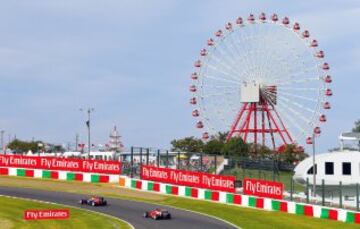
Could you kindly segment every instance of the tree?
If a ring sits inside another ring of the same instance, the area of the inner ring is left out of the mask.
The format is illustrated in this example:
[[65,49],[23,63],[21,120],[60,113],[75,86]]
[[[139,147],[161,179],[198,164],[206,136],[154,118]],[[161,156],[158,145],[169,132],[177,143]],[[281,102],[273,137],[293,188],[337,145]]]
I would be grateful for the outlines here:
[[202,152],[203,150],[203,145],[204,145],[203,141],[194,137],[186,137],[182,139],[175,139],[171,141],[172,149],[170,150],[174,151],[191,152]]
[[360,132],[360,120],[356,120],[358,121],[355,121],[354,125],[355,123],[355,127],[351,130],[354,132]]
[[219,132],[216,134],[211,136],[210,139],[211,140],[217,140],[223,143],[226,143],[227,135],[228,137],[228,132]]
[[30,150],[33,152],[37,152],[41,149],[42,149],[43,144],[41,141],[37,141],[27,142],[16,139],[14,140],[8,144],[8,148],[18,153],[25,153],[29,151]]
[[203,152],[206,153],[210,154],[217,153],[221,153],[225,144],[225,143],[217,139],[213,139],[209,141],[203,146]]
[[284,152],[280,153],[279,154],[279,159],[282,161],[286,162],[291,163],[305,159],[305,158],[309,156],[303,152],[299,152],[296,147],[296,146],[292,144],[288,144],[285,149]]
[[249,145],[245,143],[244,142],[241,137],[236,137],[234,138],[233,138],[228,142],[224,145],[223,150],[224,155],[231,156],[248,156],[249,152]]

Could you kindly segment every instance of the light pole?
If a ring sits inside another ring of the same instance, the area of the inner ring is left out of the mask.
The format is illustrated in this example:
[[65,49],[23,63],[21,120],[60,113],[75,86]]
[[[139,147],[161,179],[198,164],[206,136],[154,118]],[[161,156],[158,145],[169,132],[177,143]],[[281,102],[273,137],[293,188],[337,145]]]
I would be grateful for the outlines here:
[[316,176],[317,170],[315,160],[315,136],[316,138],[315,133],[313,133],[313,145],[312,143],[313,147],[313,197],[317,196],[316,195]]
[[[91,135],[90,122],[91,112],[95,111],[94,110],[94,108],[88,108],[86,111],[88,115],[88,121],[87,119],[86,123],[88,130],[88,158],[90,158],[91,144]],[[84,111],[84,109],[80,108],[80,111]]]

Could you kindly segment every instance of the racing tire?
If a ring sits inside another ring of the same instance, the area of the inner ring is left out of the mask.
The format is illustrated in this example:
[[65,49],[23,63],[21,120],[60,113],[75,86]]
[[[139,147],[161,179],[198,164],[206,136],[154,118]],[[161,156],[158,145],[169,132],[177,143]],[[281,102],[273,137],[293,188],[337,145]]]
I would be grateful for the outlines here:
[[171,219],[171,214],[168,214],[166,218],[167,219]]
[[148,212],[145,212],[143,215],[144,218],[148,218]]
[[95,206],[95,202],[91,202],[91,206],[95,207],[93,206]]

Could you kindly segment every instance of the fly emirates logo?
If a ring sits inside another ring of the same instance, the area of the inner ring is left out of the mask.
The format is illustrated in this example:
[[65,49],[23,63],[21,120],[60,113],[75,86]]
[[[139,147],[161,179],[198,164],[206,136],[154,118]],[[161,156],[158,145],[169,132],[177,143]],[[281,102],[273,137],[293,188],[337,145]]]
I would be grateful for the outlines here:
[[282,183],[266,181],[250,179],[244,179],[244,183],[243,187],[244,189],[244,194],[255,195],[265,197],[282,198],[283,190],[283,185]]

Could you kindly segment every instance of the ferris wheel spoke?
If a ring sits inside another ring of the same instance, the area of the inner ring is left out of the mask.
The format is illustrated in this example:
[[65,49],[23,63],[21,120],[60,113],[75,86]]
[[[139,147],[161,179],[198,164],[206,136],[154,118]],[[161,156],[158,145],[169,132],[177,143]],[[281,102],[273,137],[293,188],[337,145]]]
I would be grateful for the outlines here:
[[309,72],[311,71],[309,70],[313,70],[317,69],[317,68],[313,66],[313,67],[306,69],[305,69],[300,72],[292,73],[287,77],[289,78],[277,78],[273,79],[275,83],[276,82],[281,81],[285,81],[297,78],[297,76],[305,75]]
[[223,82],[235,84],[239,86],[241,85],[241,83],[237,81],[233,80],[231,80],[223,78],[213,76],[209,75],[204,75],[204,79],[205,78],[217,81],[221,81]]
[[311,109],[296,102],[290,100],[284,97],[279,97],[278,99],[281,101],[283,101],[287,103],[287,104],[291,104],[302,110],[305,110],[311,113],[312,114],[318,114],[318,111]]
[[317,100],[315,99],[304,96],[296,95],[292,94],[279,91],[278,90],[278,94],[282,94],[288,96],[301,99],[313,102],[317,102]]
[[222,74],[223,76],[227,76],[227,79],[232,79],[230,80],[238,81],[239,84],[240,82],[239,83],[239,79],[236,78],[232,75],[234,74],[229,73],[228,71],[224,71],[224,69],[223,68],[219,68],[211,64],[208,64],[207,67],[210,68],[210,69]]
[[278,107],[281,107],[289,111],[295,115],[294,117],[296,117],[302,120],[308,125],[312,123],[312,122],[303,115],[289,106],[285,106],[282,104],[277,104]]
[[[217,50],[220,55],[221,56],[217,58],[223,57],[220,59],[226,60],[227,64],[225,64],[231,66],[237,70],[237,65],[235,63],[235,59],[236,61],[237,57],[233,55],[233,54],[230,50],[226,50],[224,49],[224,45],[217,45],[219,46],[215,46],[213,50],[214,50],[213,52]],[[212,54],[215,55],[215,53]]]
[[279,88],[279,89],[287,91],[319,91],[319,88],[309,88],[311,87],[307,88],[302,88],[286,87],[283,87]]
[[313,81],[319,81],[319,77],[313,77],[313,78],[297,79],[292,79],[294,80],[283,82],[277,83],[275,84],[279,86],[284,85],[289,85],[294,84],[305,83]]
[[[281,116],[285,118],[285,119],[289,121],[286,123],[289,123],[290,122],[292,126],[293,126],[297,129],[298,129],[300,134],[304,136],[302,137],[306,137],[307,131],[299,125],[297,121],[296,121],[281,108],[277,108],[277,110]],[[293,133],[292,134],[293,136]]]
[[206,98],[217,96],[221,96],[225,94],[230,94],[231,95],[234,93],[230,92],[223,92],[221,93],[216,93],[204,95],[201,96],[201,99]]
[[[226,70],[226,72],[231,73],[233,74],[231,75],[238,76],[238,72],[234,71],[235,70],[225,63],[216,57],[214,56],[209,57],[213,60],[215,60],[222,68]],[[233,77],[231,77],[235,79],[237,78]]]

